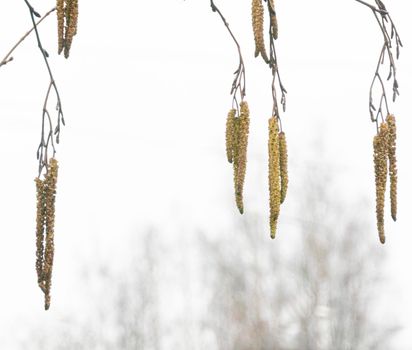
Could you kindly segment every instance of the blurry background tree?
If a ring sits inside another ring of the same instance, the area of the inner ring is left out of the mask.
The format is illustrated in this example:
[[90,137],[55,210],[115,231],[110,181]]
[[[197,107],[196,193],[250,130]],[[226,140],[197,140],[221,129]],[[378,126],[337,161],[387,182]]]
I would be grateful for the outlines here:
[[[175,244],[172,251],[165,251],[157,241],[155,231],[147,231],[134,246],[139,247],[126,273],[116,272],[104,266],[98,278],[104,280],[100,295],[86,321],[74,320],[65,326],[58,325],[54,336],[47,336],[38,329],[27,336],[33,350],[33,339],[48,339],[47,343],[37,342],[39,349],[171,349],[168,339],[189,326],[184,321],[173,328],[165,321],[164,313],[177,312],[180,319],[199,320],[190,326],[196,328],[197,341],[186,336],[180,343],[180,349],[259,350],[369,350],[389,349],[393,336],[398,328],[396,323],[382,317],[385,311],[381,308],[379,291],[384,278],[381,271],[385,256],[372,242],[358,238],[372,230],[364,220],[365,202],[350,209],[338,204],[339,193],[330,178],[319,163],[307,167],[301,185],[299,208],[300,218],[290,218],[300,240],[287,252],[280,252],[276,245],[268,244],[265,238],[265,220],[256,215],[249,215],[231,231],[212,239],[209,232],[193,237],[192,243],[198,254],[198,274],[183,277],[192,279],[189,284],[200,284],[205,298],[197,298],[198,308],[185,307],[172,311],[174,305],[168,305],[169,293],[177,287],[163,282],[159,272],[166,267],[183,271],[171,255],[181,253],[179,245]],[[183,296],[184,303],[190,303],[188,294]],[[188,310],[198,315],[185,315]],[[164,302],[168,307],[162,309]]]

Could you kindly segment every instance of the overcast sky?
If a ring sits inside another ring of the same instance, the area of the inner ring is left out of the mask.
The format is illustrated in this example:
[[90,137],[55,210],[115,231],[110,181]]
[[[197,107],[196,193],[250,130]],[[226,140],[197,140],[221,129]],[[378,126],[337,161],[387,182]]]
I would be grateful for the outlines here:
[[[0,68],[0,154],[3,166],[0,184],[0,235],[3,249],[1,255],[0,342],[12,349],[16,344],[9,333],[16,325],[53,319],[53,310],[78,310],[83,302],[74,299],[77,261],[91,261],[122,258],[122,243],[142,227],[155,226],[170,232],[166,239],[173,240],[173,232],[181,227],[215,230],[227,226],[233,216],[232,171],[225,159],[224,132],[226,115],[231,105],[230,88],[237,61],[236,49],[217,15],[210,11],[209,0],[118,1],[80,1],[78,34],[74,39],[70,60],[57,55],[56,18],[52,15],[40,27],[43,44],[50,54],[50,60],[62,98],[67,126],[63,130],[57,156],[60,164],[56,219],[56,247],[52,309],[45,314],[41,293],[36,284],[34,254],[36,150],[40,137],[41,108],[48,83],[47,73],[32,35],[14,53],[14,61]],[[311,149],[316,139],[325,145],[324,157],[333,163],[337,183],[342,187],[350,204],[364,198],[374,201],[374,179],[372,161],[372,140],[376,130],[368,115],[368,90],[382,44],[381,34],[371,11],[353,0],[278,1],[276,2],[279,24],[278,56],[282,78],[287,90],[287,110],[282,118],[290,149],[289,159],[295,169],[313,156]],[[387,243],[382,247],[375,236],[377,249],[385,249],[388,254],[385,271],[390,276],[384,301],[395,310],[404,328],[397,339],[398,350],[412,349],[412,273],[410,206],[412,170],[410,152],[412,148],[411,127],[412,62],[410,18],[412,6],[410,1],[393,0],[386,3],[405,45],[397,65],[401,96],[391,108],[398,119],[399,215],[396,225],[387,218]],[[254,47],[250,16],[250,1],[215,1],[227,18],[242,47],[247,75],[247,99],[251,112],[249,160],[245,189],[245,208],[265,216],[267,212],[266,154],[267,122],[271,112],[270,72],[261,60],[253,57]],[[0,54],[1,58],[30,26],[29,13],[23,1],[1,0],[0,5]],[[33,0],[32,5],[43,15],[55,2]],[[290,238],[285,231],[275,242],[268,239],[268,244],[288,245]],[[288,217],[280,217],[281,224],[287,227]],[[371,206],[369,220],[374,221],[374,210]]]

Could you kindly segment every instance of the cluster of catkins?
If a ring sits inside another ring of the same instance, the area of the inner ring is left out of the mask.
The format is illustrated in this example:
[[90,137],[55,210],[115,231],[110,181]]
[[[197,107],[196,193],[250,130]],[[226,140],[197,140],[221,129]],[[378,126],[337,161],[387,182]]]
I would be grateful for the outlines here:
[[288,159],[287,152],[287,146],[285,134],[283,131],[279,131],[278,120],[277,116],[272,116],[269,120],[269,137],[268,142],[269,164],[269,191],[270,201],[269,199],[270,207],[270,232],[271,238],[275,238],[278,218],[280,211],[280,205],[285,201],[288,184],[288,176],[287,163]]
[[[269,59],[266,52],[264,37],[264,9],[263,5],[262,0],[252,0],[252,23],[254,35],[255,45],[255,58],[260,54],[266,63],[269,63]],[[270,17],[270,33],[274,40],[278,38],[278,27],[276,14],[274,4],[274,0],[267,0],[267,4]]]
[[54,233],[55,211],[55,200],[58,169],[57,159],[51,158],[44,180],[41,180],[38,176],[35,180],[36,185],[37,201],[36,230],[36,268],[38,280],[38,284],[45,296],[45,309],[48,310],[50,306],[50,294],[52,273],[54,252]]
[[380,242],[385,244],[384,217],[384,211],[385,195],[388,173],[389,171],[390,187],[390,192],[391,214],[392,219],[396,222],[397,210],[397,175],[396,152],[396,127],[395,118],[393,115],[389,114],[384,122],[381,123],[378,133],[374,138],[373,142],[374,156],[375,181],[376,191],[376,209],[377,225]]
[[243,187],[246,173],[247,151],[249,128],[249,109],[246,101],[242,101],[240,104],[240,115],[236,109],[231,109],[228,114],[226,125],[226,152],[228,161],[233,164],[235,193],[236,203],[241,215],[244,211],[243,198]]
[[77,32],[78,8],[78,0],[57,0],[56,5],[57,14],[58,30],[58,51],[59,55],[64,49],[64,53],[65,59],[69,57],[70,50],[73,38]]

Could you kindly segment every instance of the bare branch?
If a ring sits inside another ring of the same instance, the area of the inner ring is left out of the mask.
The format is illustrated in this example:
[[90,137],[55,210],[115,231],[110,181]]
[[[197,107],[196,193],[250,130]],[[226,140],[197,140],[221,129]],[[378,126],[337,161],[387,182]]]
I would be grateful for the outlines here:
[[[0,67],[4,65],[5,65],[13,60],[12,54],[17,47],[34,31],[35,27],[33,26],[30,30],[26,32],[12,48],[3,59],[0,63]],[[45,18],[46,18],[53,12],[57,9],[53,8],[45,14],[36,24],[37,27]]]

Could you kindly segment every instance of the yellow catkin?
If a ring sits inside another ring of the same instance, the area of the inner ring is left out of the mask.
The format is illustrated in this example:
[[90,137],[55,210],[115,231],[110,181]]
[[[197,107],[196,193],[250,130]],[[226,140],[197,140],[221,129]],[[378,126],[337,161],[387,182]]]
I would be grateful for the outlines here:
[[249,117],[249,110],[248,105],[246,101],[242,101],[240,104],[240,115],[238,119],[238,126],[236,131],[237,135],[237,163],[235,179],[235,187],[236,203],[240,213],[243,214],[244,210],[243,199],[243,190],[245,178],[246,170],[247,156],[247,152],[249,129],[250,120]]
[[387,147],[388,127],[385,122],[381,124],[378,135],[375,136],[373,141],[374,155],[375,182],[376,190],[376,209],[377,225],[379,236],[380,241],[382,244],[385,243],[384,217],[384,208],[386,185],[388,172],[387,155]]
[[44,248],[44,236],[45,214],[45,204],[44,187],[44,183],[41,179],[37,178],[35,179],[36,187],[37,209],[36,216],[36,269],[38,280],[38,286],[44,290],[43,280],[44,280],[43,272],[43,268],[44,260],[43,262]]
[[233,159],[233,149],[234,139],[235,117],[236,111],[235,109],[231,109],[228,114],[226,124],[226,150],[227,158],[229,163],[232,163]]
[[388,115],[386,119],[388,126],[388,146],[387,144],[388,151],[389,167],[390,189],[391,213],[391,217],[395,222],[397,218],[397,170],[396,147],[396,126],[395,117],[392,115]]
[[45,310],[49,309],[50,305],[50,293],[53,264],[54,252],[54,234],[55,212],[55,200],[57,180],[58,170],[58,164],[56,159],[52,158],[50,161],[48,172],[44,180],[45,188],[46,216],[46,244],[44,256],[44,273],[43,271],[45,287]]
[[58,53],[59,55],[62,51],[64,47],[64,20],[65,16],[64,11],[64,0],[56,0],[56,11],[57,15],[58,31]]
[[78,9],[78,0],[66,0],[66,26],[65,39],[64,41],[65,45],[64,49],[64,53],[65,59],[69,57],[71,47],[73,38],[77,31]]
[[262,0],[252,0],[252,23],[254,35],[255,45],[255,56],[256,58],[260,53],[262,57],[267,63],[269,61],[266,52],[264,40],[264,10]]
[[285,133],[283,131],[278,134],[279,141],[279,153],[280,175],[281,185],[280,200],[281,205],[284,201],[286,197],[288,186],[288,160],[287,145]]
[[270,225],[271,239],[275,238],[276,234],[277,224],[278,219],[280,210],[280,169],[279,144],[279,139],[277,117],[273,116],[269,120],[269,138],[268,142],[269,164],[269,180],[270,212]]
[[274,40],[275,38],[275,41],[278,37],[278,24],[275,10],[274,1],[275,0],[268,0],[269,10],[270,14],[271,28],[271,34]]

